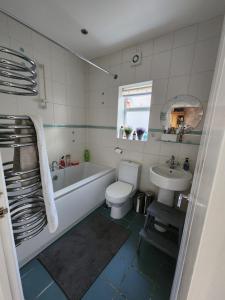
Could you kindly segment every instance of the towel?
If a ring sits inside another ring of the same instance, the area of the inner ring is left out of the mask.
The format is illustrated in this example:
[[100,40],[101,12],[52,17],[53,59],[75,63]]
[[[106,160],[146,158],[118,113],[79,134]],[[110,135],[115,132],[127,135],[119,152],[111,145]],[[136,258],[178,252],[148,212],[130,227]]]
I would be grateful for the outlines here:
[[[37,142],[37,146],[35,145],[28,146],[26,147],[16,148],[14,152],[14,170],[19,170],[24,171],[39,167],[38,166],[38,159],[39,161],[40,173],[41,177],[42,191],[45,207],[48,224],[48,228],[51,233],[55,232],[58,226],[58,219],[57,210],[55,204],[53,186],[50,172],[44,131],[42,121],[40,117],[32,115],[29,116],[32,121],[36,131]],[[29,125],[29,121],[25,120],[19,120],[15,123],[25,125]],[[30,132],[25,129],[21,129],[20,133],[25,134]],[[23,138],[23,142],[30,142],[32,138]],[[29,183],[24,183],[24,185],[29,184]]]

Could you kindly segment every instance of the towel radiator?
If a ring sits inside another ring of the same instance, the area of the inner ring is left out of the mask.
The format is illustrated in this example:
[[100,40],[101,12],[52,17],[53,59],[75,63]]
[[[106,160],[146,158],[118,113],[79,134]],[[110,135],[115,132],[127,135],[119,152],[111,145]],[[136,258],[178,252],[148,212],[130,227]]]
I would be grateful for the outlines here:
[[[23,171],[14,168],[14,161],[4,162],[3,164],[5,180],[6,184],[9,203],[9,207],[11,216],[13,232],[16,246],[40,233],[43,230],[47,223],[47,219],[46,214],[42,191],[39,163],[37,161],[37,167],[29,170]],[[36,134],[34,126],[29,117],[25,116],[4,115],[0,115],[0,149],[7,149],[11,148],[14,155],[15,155],[15,149],[22,148],[20,147],[36,146]],[[26,133],[22,133],[24,129],[26,129]],[[18,120],[23,122],[19,125]]]
[[[34,61],[22,53],[6,47],[0,46],[0,87],[1,85],[0,92],[3,93],[24,96],[30,96],[37,95],[38,93],[36,88],[37,84],[36,80],[37,76],[36,69],[36,65]],[[22,61],[18,63],[18,59]]]
[[[37,167],[24,170],[15,165],[15,160],[3,163],[4,173],[9,203],[9,207],[11,216],[13,232],[16,246],[29,239],[35,236],[43,230],[47,223],[45,207],[43,198],[39,164],[37,160]],[[22,96],[33,96],[38,94],[36,78],[37,78],[36,65],[34,61],[22,53],[6,47],[0,46],[0,93],[3,93]],[[26,147],[32,146],[37,147],[36,132],[33,124],[31,120],[28,116],[0,115],[0,150],[8,152],[10,148],[14,155],[16,150]]]

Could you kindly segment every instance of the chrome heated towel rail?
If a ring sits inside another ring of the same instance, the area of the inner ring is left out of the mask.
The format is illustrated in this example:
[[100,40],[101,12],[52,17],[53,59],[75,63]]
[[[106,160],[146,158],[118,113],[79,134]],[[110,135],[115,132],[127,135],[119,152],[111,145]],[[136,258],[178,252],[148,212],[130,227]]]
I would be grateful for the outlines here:
[[11,149],[12,153],[10,153],[14,158],[14,160],[12,160],[3,164],[4,169],[4,173],[7,190],[10,211],[14,236],[16,246],[40,233],[43,230],[47,223],[46,211],[43,198],[39,164],[37,160],[37,166],[34,168],[23,170],[20,169],[18,161],[15,163],[15,152],[19,150],[23,147],[37,147],[35,128],[31,120],[28,116],[0,115],[0,147],[3,151]]

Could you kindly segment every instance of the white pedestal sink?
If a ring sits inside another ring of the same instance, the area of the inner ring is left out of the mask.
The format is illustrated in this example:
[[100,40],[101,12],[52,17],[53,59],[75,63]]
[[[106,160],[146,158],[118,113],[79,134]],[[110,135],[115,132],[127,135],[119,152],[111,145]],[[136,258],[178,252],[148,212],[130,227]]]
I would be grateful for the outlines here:
[[174,192],[177,191],[184,191],[190,187],[192,176],[191,172],[187,171],[184,170],[178,167],[174,169],[172,169],[165,165],[161,165],[159,166],[155,166],[150,168],[150,179],[152,183],[159,187],[158,200],[160,202],[164,204],[172,207],[173,206],[174,198]]
[[[150,179],[152,183],[159,187],[158,199],[156,200],[162,203],[171,207],[173,206],[174,202],[174,192],[177,191],[184,191],[190,187],[192,176],[191,172],[183,170],[183,169],[176,167],[178,168],[172,169],[170,168],[166,165],[161,165],[159,166],[151,167],[150,170]],[[166,231],[163,227],[156,224],[154,225],[157,230],[161,232],[165,232]],[[164,223],[158,219],[159,223]]]

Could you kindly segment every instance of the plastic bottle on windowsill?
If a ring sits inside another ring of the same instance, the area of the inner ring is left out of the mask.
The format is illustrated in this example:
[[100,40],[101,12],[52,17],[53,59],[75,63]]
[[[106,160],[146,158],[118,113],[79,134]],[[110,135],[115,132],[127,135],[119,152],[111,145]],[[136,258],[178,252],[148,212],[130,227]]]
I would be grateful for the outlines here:
[[148,133],[145,131],[143,135],[143,141],[147,141],[148,137]]

